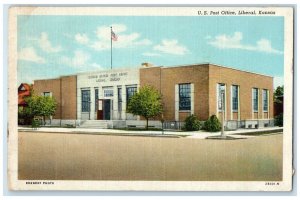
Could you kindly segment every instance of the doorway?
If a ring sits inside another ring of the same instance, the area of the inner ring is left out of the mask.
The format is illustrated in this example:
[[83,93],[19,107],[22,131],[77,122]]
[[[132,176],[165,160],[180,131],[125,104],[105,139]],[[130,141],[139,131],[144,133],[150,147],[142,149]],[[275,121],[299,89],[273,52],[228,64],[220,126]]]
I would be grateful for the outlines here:
[[111,99],[99,99],[98,102],[97,119],[98,120],[111,120],[112,101]]
[[104,100],[103,105],[103,119],[106,120],[110,120],[111,118],[111,100],[109,99],[104,99],[103,102]]

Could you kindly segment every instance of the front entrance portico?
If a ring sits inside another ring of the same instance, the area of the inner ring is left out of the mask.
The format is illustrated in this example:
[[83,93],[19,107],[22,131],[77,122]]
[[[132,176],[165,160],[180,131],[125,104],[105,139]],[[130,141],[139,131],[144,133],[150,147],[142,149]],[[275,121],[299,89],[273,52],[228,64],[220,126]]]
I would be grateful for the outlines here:
[[135,119],[137,118],[126,112],[127,100],[139,86],[139,69],[117,69],[113,70],[103,71],[97,72],[93,72],[78,74],[77,79],[77,118],[80,120],[120,120]]

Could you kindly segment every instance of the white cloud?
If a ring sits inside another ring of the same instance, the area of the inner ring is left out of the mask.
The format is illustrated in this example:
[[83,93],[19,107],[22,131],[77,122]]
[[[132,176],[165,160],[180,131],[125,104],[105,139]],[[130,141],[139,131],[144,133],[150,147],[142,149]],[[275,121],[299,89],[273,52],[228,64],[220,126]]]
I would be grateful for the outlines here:
[[89,43],[89,39],[87,35],[85,34],[81,34],[79,33],[75,35],[75,39],[78,43],[83,44],[88,44]]
[[72,58],[64,56],[63,58],[62,56],[62,63],[71,67],[83,70],[83,71],[89,69],[87,70],[92,70],[101,69],[101,67],[99,64],[95,63],[90,63],[91,56],[87,53],[81,50],[77,50],[74,52],[74,56]]
[[[142,39],[139,33],[134,32],[132,33],[126,33],[127,29],[126,25],[120,24],[114,24],[112,25],[114,33],[117,35],[117,41],[113,41],[113,48],[127,48],[135,46],[143,46],[150,45],[153,43],[148,39]],[[99,26],[95,32],[97,39],[89,44],[90,47],[98,51],[111,49],[110,48],[111,42],[111,30],[109,26],[101,26],[100,28]]]
[[274,81],[273,85],[274,83],[274,89],[275,89],[279,86],[285,85],[284,84],[284,77],[282,76],[274,76],[273,83]]
[[37,54],[34,48],[32,47],[28,47],[21,49],[18,53],[18,58],[19,60],[23,60],[37,63],[41,64],[45,63],[45,59],[37,55]]
[[282,52],[273,48],[272,47],[271,42],[269,40],[265,39],[259,39],[261,40],[257,41],[257,49],[260,51],[270,53],[278,54],[282,54]]
[[147,56],[150,57],[162,56],[160,54],[151,52],[146,52],[141,55]]
[[76,50],[74,53],[74,57],[70,58],[65,56],[62,58],[63,63],[69,66],[74,67],[81,67],[85,65],[86,65],[87,61],[91,60],[90,59],[90,55],[80,50]]
[[95,41],[94,43],[90,45],[91,49],[92,47],[93,49],[98,51],[110,49],[110,44],[109,42],[99,41]]
[[90,69],[101,69],[101,66],[99,64],[95,63],[91,63],[90,65],[89,63]]
[[184,46],[177,43],[179,42],[176,40],[170,40],[164,39],[166,40],[162,40],[162,43],[153,47],[154,50],[169,54],[180,55],[186,55],[184,54],[188,53],[188,49]]
[[46,32],[42,32],[40,38],[38,39],[38,43],[41,49],[46,52],[49,53],[56,53],[62,51],[62,47],[60,46],[55,46],[57,47],[52,46],[52,45],[48,38],[48,34]]
[[263,39],[263,38],[256,42],[256,45],[243,44],[242,42],[243,38],[243,34],[240,32],[235,32],[232,36],[228,35],[225,34],[216,36],[213,38],[210,36],[206,36],[206,39],[210,41],[207,43],[217,48],[222,49],[240,49],[252,51],[256,51],[268,53],[278,54],[282,54],[282,52],[273,48],[270,41],[266,39]]

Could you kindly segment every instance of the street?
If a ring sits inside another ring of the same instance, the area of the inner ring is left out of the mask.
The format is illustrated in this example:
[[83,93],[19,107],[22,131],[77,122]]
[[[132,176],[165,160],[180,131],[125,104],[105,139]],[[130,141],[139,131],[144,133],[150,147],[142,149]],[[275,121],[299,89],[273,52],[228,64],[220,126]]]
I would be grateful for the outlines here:
[[98,135],[83,134],[24,132],[19,132],[19,146],[18,155],[19,179],[27,180],[138,180],[183,181],[278,181],[282,179],[282,133],[259,136],[246,139],[230,140],[208,140],[189,138],[148,137],[128,136]]

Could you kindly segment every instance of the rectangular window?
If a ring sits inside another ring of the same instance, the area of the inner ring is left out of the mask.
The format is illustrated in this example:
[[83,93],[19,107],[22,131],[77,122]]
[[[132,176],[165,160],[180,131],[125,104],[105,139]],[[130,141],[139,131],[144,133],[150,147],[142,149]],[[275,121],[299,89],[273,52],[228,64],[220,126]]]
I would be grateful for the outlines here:
[[51,92],[43,92],[43,96],[48,97],[46,96],[51,97]]
[[126,104],[128,105],[129,102],[131,97],[137,92],[137,87],[127,87],[126,90]]
[[122,109],[122,88],[118,88],[118,111],[121,111]]
[[90,112],[90,90],[82,90],[81,93],[81,111],[84,112]]
[[268,90],[267,89],[263,89],[263,110],[264,112],[268,112],[268,106],[269,108],[268,103]]
[[189,83],[187,84],[179,84],[179,110],[191,110],[191,84]]
[[236,85],[232,85],[232,111],[234,112],[238,112],[239,101],[238,94],[239,87]]
[[[226,105],[226,95],[225,91],[226,92],[225,88],[226,88],[225,84],[221,83],[219,83],[218,86],[218,91],[217,96],[218,94],[217,101],[218,107],[218,111],[221,112],[223,111],[223,105]],[[222,102],[223,100],[224,97],[224,102]],[[222,94],[224,94],[223,96],[222,98]]]
[[253,106],[253,112],[258,112],[258,88],[253,88],[252,91],[252,101],[253,103],[252,102]]
[[98,108],[98,103],[99,93],[99,89],[97,88],[95,88],[95,112],[97,112]]
[[113,97],[113,89],[105,89],[103,90],[104,92],[104,97]]

